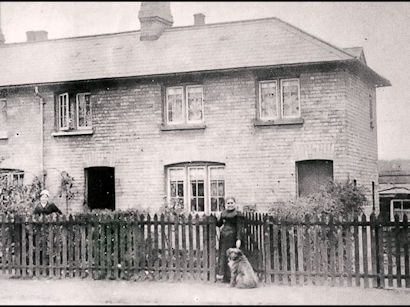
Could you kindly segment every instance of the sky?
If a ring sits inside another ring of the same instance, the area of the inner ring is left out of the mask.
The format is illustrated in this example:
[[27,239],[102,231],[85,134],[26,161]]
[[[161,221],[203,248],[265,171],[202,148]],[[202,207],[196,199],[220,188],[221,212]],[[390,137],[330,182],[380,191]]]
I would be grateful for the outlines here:
[[[303,30],[340,48],[359,46],[363,47],[368,65],[379,74],[391,81],[392,86],[377,89],[378,152],[380,159],[410,159],[410,2],[255,2],[204,2],[171,2],[171,11],[174,21],[174,26],[193,25],[193,14],[200,12],[206,14],[206,23],[212,23],[270,17],[277,17]],[[37,30],[47,30],[49,39],[136,30],[140,28],[138,17],[140,2],[88,2],[84,1],[70,2],[6,2],[1,2],[1,28],[7,43],[26,41],[26,31]]]

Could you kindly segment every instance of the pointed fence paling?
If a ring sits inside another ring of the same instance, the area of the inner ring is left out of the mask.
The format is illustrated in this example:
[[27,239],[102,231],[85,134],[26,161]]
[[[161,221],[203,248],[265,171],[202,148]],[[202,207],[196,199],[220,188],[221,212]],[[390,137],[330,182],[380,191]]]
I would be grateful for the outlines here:
[[71,216],[0,216],[0,273],[16,276],[31,277],[48,277],[59,278],[74,277],[100,279],[126,279],[177,280],[185,279],[196,280],[215,280],[215,258],[216,220],[214,216],[192,216],[184,217],[174,216],[142,215],[135,213],[129,214],[97,215],[90,214]]
[[[136,212],[107,215],[85,214],[74,216],[0,216],[0,273],[19,277],[86,278],[100,279],[177,280],[215,281],[218,252],[218,232],[215,216],[185,216],[143,215]],[[306,218],[303,222],[281,220],[263,213],[244,213],[243,222],[240,226],[242,230],[242,249],[252,265],[260,280],[267,283],[298,286],[311,285],[378,287],[410,288],[409,239],[408,219],[405,214],[401,222],[397,215],[393,222],[382,220],[373,215],[368,218],[364,215],[352,220],[325,218]]]
[[[301,222],[286,220],[279,220],[267,215],[262,216],[263,230],[262,242],[258,241],[248,242],[255,239],[252,233],[252,226],[261,224],[261,217],[250,213],[246,218],[245,227],[246,239],[246,254],[252,255],[249,259],[256,272],[262,272],[261,279],[267,283],[272,283],[288,285],[317,285],[370,287],[377,288],[393,287],[398,288],[403,287],[410,288],[409,261],[409,244],[410,234],[406,215],[401,222],[397,215],[394,222],[383,220],[372,214],[369,219],[366,215],[350,220],[345,220],[329,218],[308,218]],[[257,260],[255,253],[262,255],[263,261]]]

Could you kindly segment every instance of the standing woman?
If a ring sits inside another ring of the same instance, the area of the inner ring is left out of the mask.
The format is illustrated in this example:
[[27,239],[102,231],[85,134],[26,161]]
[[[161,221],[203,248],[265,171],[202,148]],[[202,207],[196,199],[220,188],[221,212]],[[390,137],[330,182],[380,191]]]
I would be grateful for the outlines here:
[[222,212],[219,218],[215,224],[220,228],[219,251],[218,263],[217,280],[222,280],[225,282],[230,282],[230,270],[228,266],[226,253],[227,249],[234,247],[240,247],[242,234],[243,222],[243,218],[242,214],[238,211],[236,205],[236,201],[234,197],[227,197],[225,201],[226,205],[226,209]]

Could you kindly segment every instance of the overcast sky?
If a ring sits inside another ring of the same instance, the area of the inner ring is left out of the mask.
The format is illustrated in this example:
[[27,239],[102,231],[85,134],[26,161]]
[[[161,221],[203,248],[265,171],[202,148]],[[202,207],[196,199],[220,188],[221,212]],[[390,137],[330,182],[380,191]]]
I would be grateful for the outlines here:
[[[230,21],[269,17],[277,17],[338,47],[362,46],[369,66],[381,75],[390,80],[394,86],[377,89],[378,135],[379,159],[410,159],[410,2],[237,2],[171,2],[171,9],[175,26],[191,25],[193,21],[193,14],[200,12],[205,14],[207,23]],[[82,2],[1,2],[1,27],[7,43],[26,41],[25,32],[31,30],[47,30],[49,38],[57,38],[136,30],[140,28],[138,13],[140,2]]]

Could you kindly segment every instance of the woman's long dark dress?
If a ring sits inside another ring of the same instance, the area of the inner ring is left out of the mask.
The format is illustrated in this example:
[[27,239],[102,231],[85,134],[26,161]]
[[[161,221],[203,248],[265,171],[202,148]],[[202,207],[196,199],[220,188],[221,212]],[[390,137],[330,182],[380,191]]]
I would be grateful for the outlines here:
[[226,251],[230,248],[235,247],[236,240],[242,240],[242,235],[241,235],[243,226],[242,225],[243,217],[241,213],[236,210],[224,210],[221,215],[216,224],[220,228],[223,224],[223,227],[220,232],[219,246],[218,261],[218,268],[217,275],[224,275],[223,281],[228,282],[230,281],[230,270],[228,266],[227,259]]

